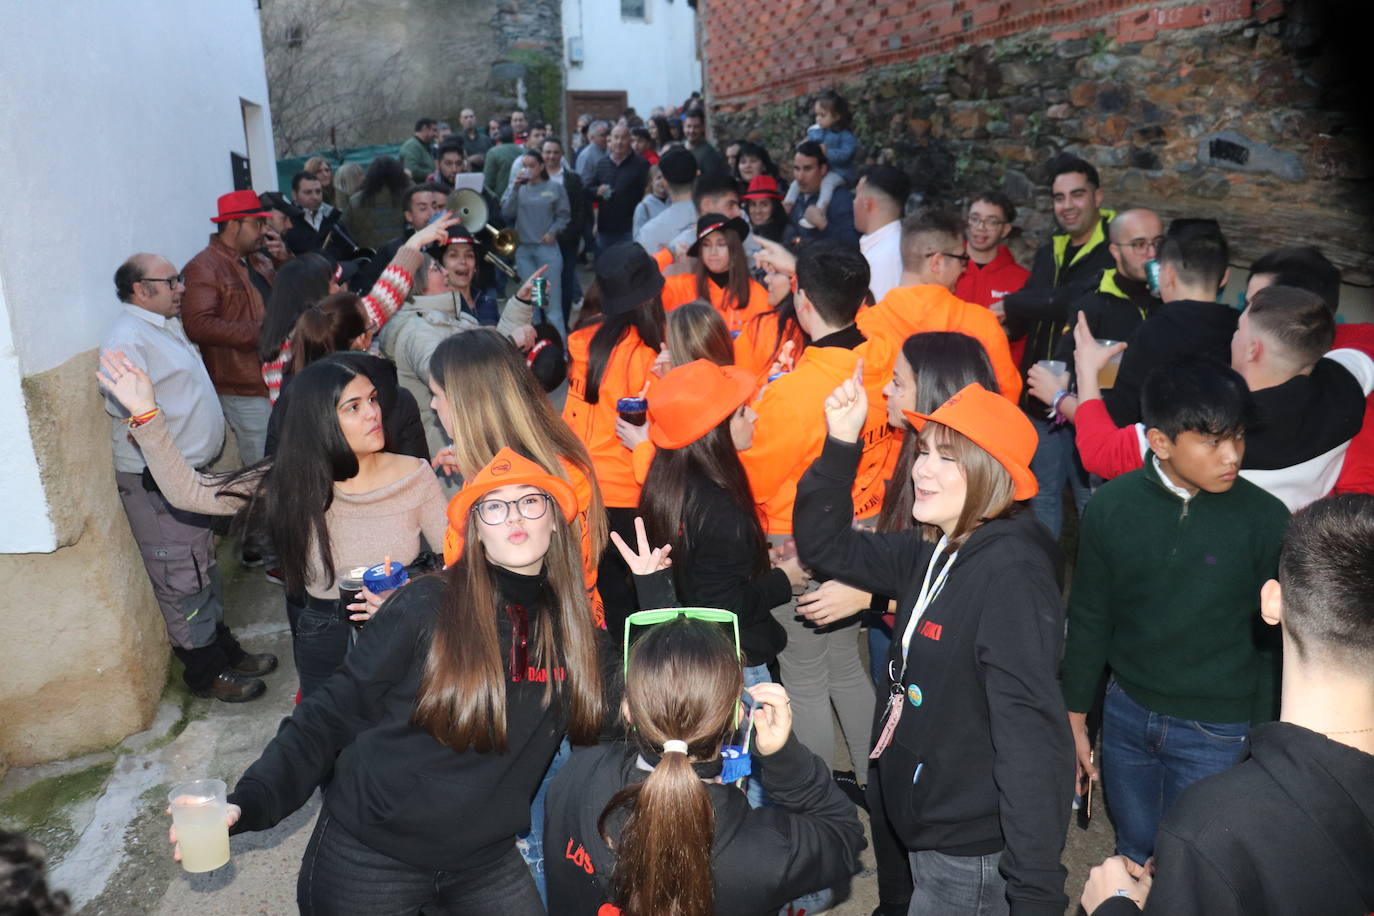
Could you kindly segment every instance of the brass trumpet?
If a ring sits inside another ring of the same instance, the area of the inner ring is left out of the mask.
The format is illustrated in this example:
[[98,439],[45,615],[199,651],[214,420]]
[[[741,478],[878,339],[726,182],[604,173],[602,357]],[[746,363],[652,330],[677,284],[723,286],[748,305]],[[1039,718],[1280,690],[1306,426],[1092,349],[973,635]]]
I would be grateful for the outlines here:
[[466,188],[460,188],[449,198],[450,210],[459,217],[464,227],[473,237],[487,246],[488,250],[484,252],[484,259],[514,279],[519,279],[518,272],[503,259],[514,255],[519,243],[516,231],[509,229],[497,229],[488,223],[488,208],[485,200],[479,192]]

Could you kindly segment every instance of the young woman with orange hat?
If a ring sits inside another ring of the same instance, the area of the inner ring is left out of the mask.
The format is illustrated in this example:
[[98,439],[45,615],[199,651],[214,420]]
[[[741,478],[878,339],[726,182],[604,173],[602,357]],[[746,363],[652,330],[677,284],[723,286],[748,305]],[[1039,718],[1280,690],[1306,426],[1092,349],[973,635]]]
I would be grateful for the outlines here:
[[[638,244],[624,243],[610,247],[596,259],[596,275],[601,297],[601,318],[569,335],[568,387],[562,418],[587,447],[607,510],[609,527],[629,537],[641,490],[634,473],[630,451],[623,447],[616,434],[617,403],[620,398],[641,397],[651,376],[650,369],[664,341],[664,315],[660,294],[665,283],[656,263]],[[613,639],[619,634],[625,616],[637,608],[628,570],[616,550],[608,549],[603,552],[597,580]]]
[[859,382],[849,378],[825,400],[828,442],[799,485],[795,509],[795,534],[802,563],[878,594],[898,595],[899,610],[877,710],[870,800],[879,802],[908,851],[915,884],[910,913],[1062,912],[1068,903],[1060,861],[1073,792],[1075,751],[1056,674],[1064,636],[1064,612],[1058,577],[1060,557],[1054,541],[1022,504],[1038,490],[1029,466],[1036,444],[1034,429],[1012,402],[975,384],[967,385],[931,414],[904,413],[921,437],[913,469],[915,530],[890,534],[857,532],[849,525],[853,481],[868,398]]
[[685,303],[700,300],[710,302],[722,315],[732,336],[737,336],[749,319],[769,309],[767,291],[752,278],[743,243],[750,233],[749,224],[740,217],[728,218],[722,214],[708,213],[698,217],[696,239],[686,254],[696,259],[693,271],[666,278],[662,295],[663,307],[669,311]]
[[756,416],[748,404],[756,391],[752,375],[701,359],[671,370],[648,387],[649,439],[656,448],[642,490],[639,509],[650,543],[672,547],[671,581],[675,594],[640,597],[646,608],[681,604],[730,610],[738,615],[741,647],[746,663],[746,684],[770,680],[767,669],[785,644],[786,634],[769,611],[790,601],[793,585],[801,586],[806,578],[794,558],[777,566],[770,565],[767,540],[749,482],[737,453],[751,445]]
[[577,499],[570,484],[510,449],[502,449],[452,501],[447,515],[465,533],[463,554],[445,571],[418,579],[396,592],[364,631],[342,671],[298,707],[228,797],[232,833],[268,829],[299,808],[332,767],[334,776],[303,860],[296,893],[300,910],[306,914],[460,912],[533,916],[546,912],[514,838],[528,827],[529,803],[564,733],[576,744],[595,744],[606,721],[600,638],[590,619],[571,519],[577,515]]

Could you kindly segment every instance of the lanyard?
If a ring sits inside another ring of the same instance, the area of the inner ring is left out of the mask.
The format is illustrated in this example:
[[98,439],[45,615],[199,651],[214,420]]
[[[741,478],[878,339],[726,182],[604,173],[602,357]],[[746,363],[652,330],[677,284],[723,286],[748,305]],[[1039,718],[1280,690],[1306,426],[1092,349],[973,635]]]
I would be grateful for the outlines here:
[[958,551],[950,554],[947,561],[938,574],[934,573],[936,564],[942,552],[949,542],[947,536],[942,536],[935,549],[927,568],[917,600],[902,636],[902,652],[903,664],[898,683],[903,682],[908,661],[910,642],[914,635],[918,623],[928,608],[936,599],[942,590],[957,557]]

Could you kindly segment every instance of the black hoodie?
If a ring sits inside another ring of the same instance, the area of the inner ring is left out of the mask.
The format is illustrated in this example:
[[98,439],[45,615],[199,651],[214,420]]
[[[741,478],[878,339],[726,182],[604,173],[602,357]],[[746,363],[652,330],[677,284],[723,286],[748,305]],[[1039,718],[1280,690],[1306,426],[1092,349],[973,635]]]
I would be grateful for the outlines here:
[[[493,861],[512,848],[517,834],[529,828],[530,804],[564,734],[567,715],[558,694],[545,705],[545,669],[530,669],[524,681],[505,683],[508,752],[453,751],[410,722],[431,644],[436,609],[447,587],[442,574],[419,578],[389,599],[364,629],[341,670],[296,708],[258,759],[240,779],[228,801],[243,808],[233,832],[268,829],[301,806],[333,765],[335,775],[325,795],[325,806],[343,829],[368,847],[419,869],[458,870]],[[521,576],[493,566],[499,601],[524,605],[534,634],[544,600],[544,577]],[[618,709],[614,665],[602,642],[602,662],[607,676],[608,710]],[[498,636],[503,660],[510,655],[511,623],[498,611]]]
[[[1060,862],[1071,806],[1075,758],[1067,714],[1056,677],[1064,636],[1064,608],[1056,573],[1062,561],[1052,536],[1027,512],[982,523],[961,547],[943,590],[928,607],[910,644],[905,676],[901,679],[902,713],[893,739],[876,764],[883,805],[891,824],[908,848],[968,857],[1002,852],[1000,869],[1007,878],[1011,914],[1063,914],[1068,902],[1064,892],[1065,870]],[[822,454],[800,480],[794,511],[794,532],[801,561],[818,573],[877,594],[897,595],[899,609],[885,674],[888,683],[902,668],[902,638],[934,549],[917,530],[878,535],[852,529],[851,489],[861,447],[827,438]],[[880,691],[879,713],[887,706],[888,691]]]
[[[743,792],[733,786],[714,784],[705,786],[714,812],[715,836],[711,854],[716,916],[770,916],[798,896],[839,884],[859,871],[858,852],[866,845],[854,805],[835,784],[825,763],[792,736],[774,755],[754,757],[756,771],[774,807],[751,809]],[[565,916],[596,916],[611,899],[611,878],[616,859],[597,829],[598,820],[612,797],[627,785],[645,780],[649,772],[638,766],[638,749],[612,745],[575,751],[552,783],[546,800],[545,856],[549,912]],[[612,840],[618,839],[628,815],[622,808],[606,820]]]
[[[1155,845],[1155,876],[1144,913],[1179,916],[1362,916],[1374,911],[1374,757],[1299,726],[1280,722],[1257,726],[1249,733],[1250,757],[1226,772],[1203,779],[1186,789],[1164,818]],[[1112,898],[1094,910],[1094,916],[1139,913],[1127,898]]]

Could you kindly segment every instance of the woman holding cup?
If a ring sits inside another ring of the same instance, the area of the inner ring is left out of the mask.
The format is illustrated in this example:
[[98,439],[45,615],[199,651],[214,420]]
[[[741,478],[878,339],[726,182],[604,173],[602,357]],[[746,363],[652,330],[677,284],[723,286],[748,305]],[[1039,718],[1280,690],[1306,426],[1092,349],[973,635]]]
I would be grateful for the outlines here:
[[[568,342],[569,355],[568,386],[563,418],[588,449],[606,508],[610,529],[630,538],[640,493],[630,454],[616,435],[617,405],[622,398],[641,398],[665,337],[665,318],[660,296],[665,282],[655,261],[635,242],[611,246],[596,259],[596,278],[602,294],[602,318],[570,334]],[[624,617],[636,607],[628,571],[616,550],[607,548],[602,555],[597,582],[604,602],[607,625],[614,637],[620,633]]]
[[162,494],[178,509],[212,515],[263,513],[286,580],[287,610],[302,695],[313,693],[340,667],[349,648],[349,620],[367,622],[384,598],[363,589],[358,603],[339,607],[338,571],[373,566],[388,554],[405,565],[421,554],[421,538],[435,549],[443,542],[445,528],[444,495],[427,461],[387,452],[377,390],[364,362],[353,354],[336,354],[312,364],[295,376],[282,422],[278,449],[273,457],[226,475],[205,474],[191,467],[176,448],[148,376],[119,353],[103,353],[98,380],[131,414],[130,429]]
[[235,832],[269,829],[303,805],[327,773],[335,773],[302,863],[296,892],[302,914],[482,913],[497,916],[534,916],[545,912],[532,878],[515,845],[516,835],[529,826],[529,804],[564,734],[581,745],[596,743],[616,702],[603,688],[603,640],[590,620],[572,520],[578,512],[572,486],[510,449],[503,449],[455,497],[448,514],[464,531],[464,548],[455,564],[400,589],[366,630],[340,672],[297,708],[228,797],[227,815]]

